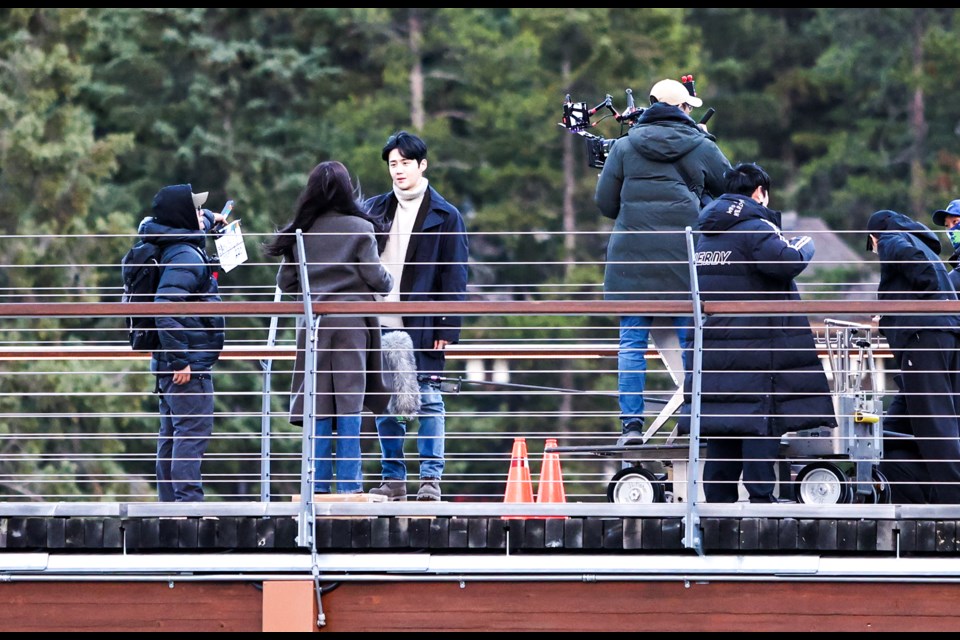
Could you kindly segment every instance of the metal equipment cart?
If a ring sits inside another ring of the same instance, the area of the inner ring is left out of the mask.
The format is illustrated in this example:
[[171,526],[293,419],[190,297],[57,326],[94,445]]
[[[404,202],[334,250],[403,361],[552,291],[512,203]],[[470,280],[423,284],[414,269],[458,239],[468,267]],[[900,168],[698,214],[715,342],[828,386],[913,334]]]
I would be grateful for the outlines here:
[[[825,366],[833,382],[833,398],[838,427],[812,429],[787,433],[781,438],[779,496],[803,503],[817,504],[866,503],[890,503],[889,485],[877,467],[882,456],[882,385],[877,377],[872,326],[826,318],[820,344],[826,348]],[[651,335],[677,388],[645,433],[639,444],[622,445],[552,447],[545,452],[585,454],[623,459],[622,468],[611,478],[607,490],[607,501],[619,503],[685,502],[689,445],[686,441],[677,443],[676,428],[661,442],[650,442],[683,403],[683,365],[678,341],[673,330],[654,326]]]

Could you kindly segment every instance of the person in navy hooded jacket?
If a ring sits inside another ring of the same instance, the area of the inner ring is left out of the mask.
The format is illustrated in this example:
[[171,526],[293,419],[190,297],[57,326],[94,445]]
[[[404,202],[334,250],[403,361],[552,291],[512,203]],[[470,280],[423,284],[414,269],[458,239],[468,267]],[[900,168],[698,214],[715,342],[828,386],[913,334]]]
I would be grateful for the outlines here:
[[[836,425],[831,393],[807,317],[783,314],[759,316],[710,316],[704,322],[700,430],[707,442],[703,478],[707,502],[737,502],[740,475],[751,502],[775,502],[776,464],[781,436],[788,431]],[[700,234],[696,247],[697,275],[703,300],[744,300],[773,301],[801,299],[794,280],[804,270],[814,255],[814,242],[808,235],[786,239],[780,231],[781,213],[769,208],[770,176],[755,163],[741,163],[724,173],[726,192],[702,210],[699,220]],[[689,411],[679,419],[681,432],[689,432]],[[685,383],[688,408],[693,374],[688,372]]]
[[[879,467],[889,482],[893,502],[960,504],[960,383],[960,315],[944,313],[925,315],[885,314],[880,317],[879,327],[894,355],[895,381],[901,392],[894,397],[884,419],[884,432],[912,434],[912,439],[886,437],[884,441],[884,460]],[[878,253],[881,269],[878,293],[878,300],[958,300],[945,266],[939,256],[941,245],[935,232],[909,216],[890,210],[880,210],[871,215],[866,226],[869,233],[866,249]]]
[[[214,390],[211,372],[221,353],[224,342],[224,319],[220,317],[198,317],[185,311],[184,315],[156,317],[161,348],[152,354],[151,371],[156,375],[160,414],[156,469],[159,500],[165,502],[202,501],[204,496],[201,480],[201,462],[213,430],[214,414]],[[160,245],[162,249],[160,262],[163,267],[155,298],[156,302],[220,301],[217,282],[204,249],[207,234],[215,225],[224,221],[223,216],[201,208],[209,193],[193,193],[191,184],[165,186],[156,193],[152,205],[152,216],[142,219],[138,231],[142,240]]]

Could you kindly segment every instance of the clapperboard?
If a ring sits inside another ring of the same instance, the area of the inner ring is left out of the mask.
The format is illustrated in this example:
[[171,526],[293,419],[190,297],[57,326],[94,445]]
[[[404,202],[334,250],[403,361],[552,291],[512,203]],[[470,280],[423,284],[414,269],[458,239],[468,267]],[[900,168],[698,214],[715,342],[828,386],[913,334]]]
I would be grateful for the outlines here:
[[215,242],[219,259],[220,265],[224,272],[228,272],[237,266],[247,261],[248,257],[243,238],[239,219],[229,223],[224,227],[222,232],[217,238]]

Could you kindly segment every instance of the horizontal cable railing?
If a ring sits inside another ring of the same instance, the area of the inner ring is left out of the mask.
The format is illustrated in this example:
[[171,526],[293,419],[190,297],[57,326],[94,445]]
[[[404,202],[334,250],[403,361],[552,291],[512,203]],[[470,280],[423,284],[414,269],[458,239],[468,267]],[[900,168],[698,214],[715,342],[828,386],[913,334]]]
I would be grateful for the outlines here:
[[[891,434],[879,441],[868,420],[882,415],[896,394],[894,357],[878,329],[875,316],[933,318],[960,313],[958,300],[877,300],[875,280],[816,274],[798,284],[802,300],[751,300],[752,292],[724,291],[724,299],[604,300],[601,285],[604,262],[528,261],[470,263],[485,279],[471,280],[464,300],[382,302],[314,301],[308,310],[316,317],[462,317],[460,343],[447,346],[442,395],[445,406],[445,466],[441,484],[445,503],[505,503],[517,440],[524,439],[534,492],[552,448],[559,454],[566,503],[684,503],[701,501],[705,478],[687,484],[686,466],[700,470],[709,459],[703,446],[691,448],[687,437],[677,433],[683,377],[717,374],[707,364],[673,369],[655,337],[641,356],[647,367],[643,442],[628,450],[612,450],[620,433],[618,377],[621,373],[620,316],[707,318],[808,318],[816,336],[815,349],[829,383],[836,419],[850,423],[826,432],[768,436],[782,445],[776,460],[780,495],[795,501],[798,487],[810,492],[802,502],[871,504],[888,501],[892,486],[876,473]],[[226,345],[214,369],[214,430],[201,467],[207,502],[289,502],[313,499],[303,491],[304,461],[314,463],[300,427],[290,423],[291,378],[297,373],[296,323],[305,316],[305,305],[291,296],[278,296],[273,281],[279,263],[254,260],[220,276],[222,302],[120,303],[118,264],[82,265],[101,274],[91,285],[14,287],[7,269],[22,270],[23,266],[0,266],[0,502],[156,502],[158,400],[148,355],[130,350],[123,318],[134,316],[221,316],[227,319]],[[381,482],[380,442],[372,413],[364,412],[359,433],[364,492]],[[416,420],[411,421],[405,444],[410,499],[414,499],[419,481]],[[845,343],[840,361],[828,341],[829,329],[860,327],[869,344]],[[499,282],[496,271],[511,268],[516,274],[535,265],[549,282]],[[572,266],[594,269],[594,282],[564,282],[564,270]],[[81,265],[61,263],[31,265],[42,272],[73,274]],[[871,264],[826,259],[823,264],[870,272]],[[724,391],[730,398],[754,398],[761,390],[735,387]],[[838,389],[838,380],[855,377],[854,388]],[[744,501],[746,489],[735,479],[714,481],[738,486]],[[76,239],[65,236],[47,239],[67,246]],[[773,350],[788,356],[794,348],[786,344]],[[722,354],[708,344],[700,355]],[[241,282],[246,273],[257,274],[258,281]],[[867,358],[875,370],[860,370]],[[781,419],[805,417],[802,410]],[[774,376],[776,368],[755,370]]]

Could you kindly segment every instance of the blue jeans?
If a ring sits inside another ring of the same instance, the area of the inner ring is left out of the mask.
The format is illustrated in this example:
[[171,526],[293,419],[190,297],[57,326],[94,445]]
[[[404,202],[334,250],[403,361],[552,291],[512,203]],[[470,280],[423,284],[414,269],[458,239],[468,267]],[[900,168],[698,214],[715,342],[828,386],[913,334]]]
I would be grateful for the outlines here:
[[[441,479],[444,466],[445,408],[438,385],[422,381],[420,385],[421,403],[421,411],[417,418],[419,425],[417,437],[417,445],[420,461],[419,475],[421,480],[426,478]],[[376,419],[378,433],[382,454],[382,477],[384,481],[393,481],[406,480],[407,473],[403,450],[407,421],[399,420],[394,416],[383,416]]]
[[[645,378],[647,367],[645,356],[649,343],[649,334],[654,318],[646,316],[622,316],[620,322],[620,337],[618,357],[618,385],[621,423],[625,425],[629,422],[637,420],[642,422],[645,405],[644,400]],[[690,369],[688,362],[693,339],[692,318],[681,316],[670,319],[677,332],[680,344],[683,349],[683,361],[685,369]]]
[[213,430],[214,413],[213,383],[209,374],[193,375],[188,383],[181,385],[172,384],[172,375],[158,375],[160,422],[157,450],[156,471],[159,500],[165,502],[203,501],[204,494],[201,482],[201,462]]
[[333,471],[333,445],[334,439],[332,435],[333,418],[321,418],[316,420],[314,447],[314,493],[330,493],[332,480],[337,479],[337,493],[362,493],[361,450],[360,443],[361,415],[345,415],[337,417],[336,456],[336,477]]

